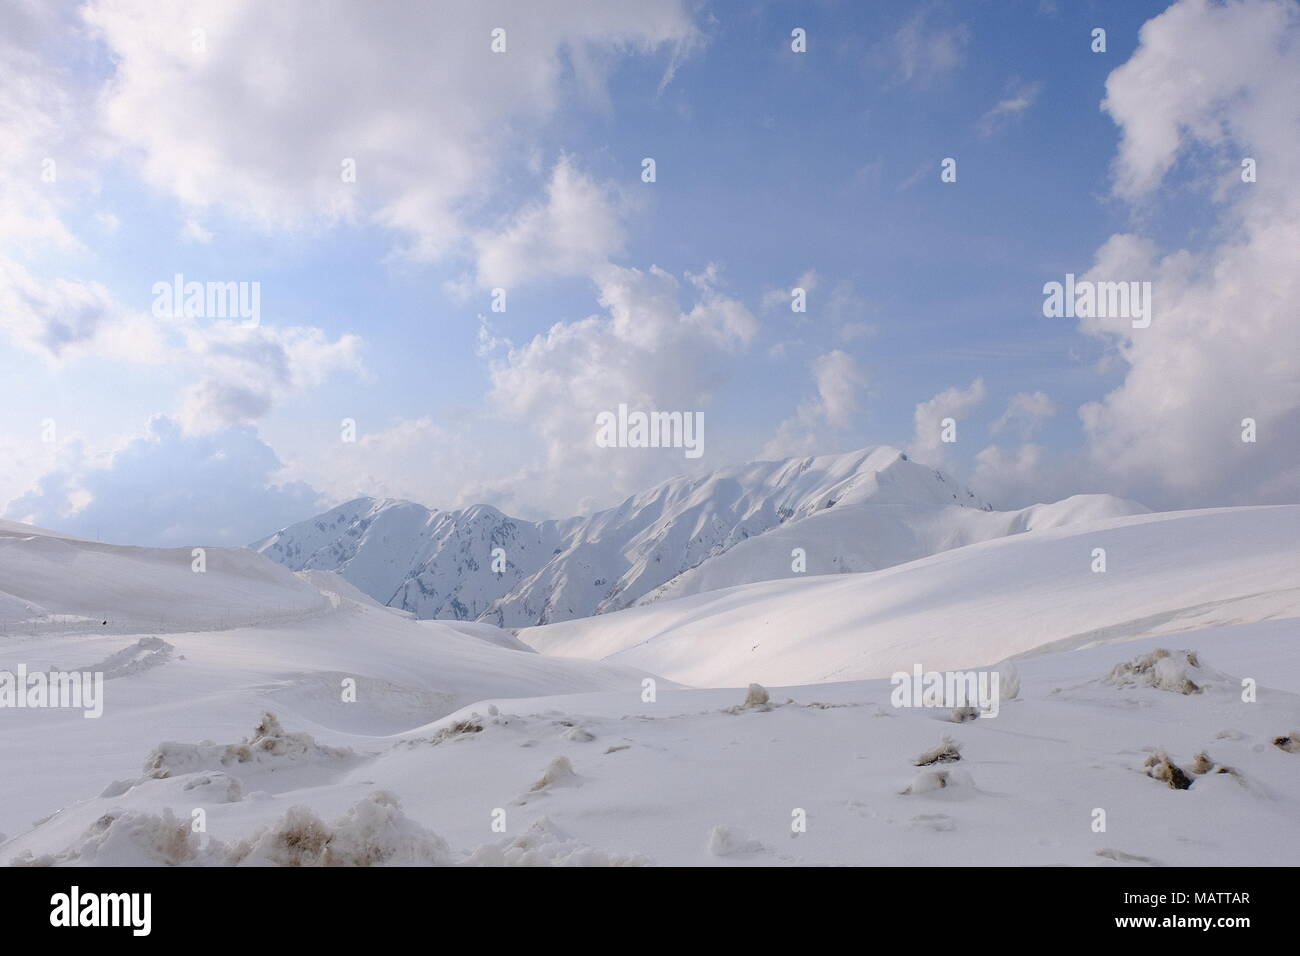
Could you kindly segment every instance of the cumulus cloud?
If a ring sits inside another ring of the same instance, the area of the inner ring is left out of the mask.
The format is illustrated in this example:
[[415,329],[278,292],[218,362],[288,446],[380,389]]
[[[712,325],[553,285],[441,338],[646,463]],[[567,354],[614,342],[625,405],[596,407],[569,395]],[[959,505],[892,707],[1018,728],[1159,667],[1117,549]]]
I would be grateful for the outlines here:
[[57,58],[44,55],[50,36],[75,37],[79,24],[69,22],[69,11],[59,5],[22,1],[0,5],[0,76],[6,77],[0,92],[0,248],[49,247],[64,251],[80,248],[80,243],[60,219],[63,209],[79,197],[89,178],[81,158],[95,139],[85,103],[68,93],[68,76]]
[[[282,479],[308,481],[330,502],[340,502],[362,496],[408,499],[441,509],[452,509],[485,502],[504,507],[506,501],[495,494],[496,482],[483,483],[483,475],[508,475],[519,468],[521,450],[528,447],[527,436],[510,434],[498,423],[485,422],[482,411],[462,408],[453,420],[435,421],[432,417],[404,418],[377,424],[363,418],[357,421],[356,442],[340,442],[338,433],[325,431],[300,437],[299,441],[287,443],[281,452],[285,462]],[[482,428],[493,424],[499,440],[484,442]]]
[[990,427],[990,433],[997,435],[1008,429],[1014,430],[1025,440],[1031,437],[1042,425],[1048,419],[1055,415],[1058,410],[1057,404],[1043,391],[1017,393],[1011,398],[1005,411]]
[[[703,412],[714,390],[726,379],[728,357],[748,347],[759,327],[743,304],[722,292],[717,269],[712,266],[682,282],[658,266],[644,270],[607,265],[596,274],[598,298],[606,314],[558,324],[492,362],[488,406],[506,419],[526,423],[541,457],[491,488],[502,500],[509,500],[526,488],[528,501],[567,514],[586,497],[608,501],[612,494],[641,490],[648,482],[682,472],[689,463],[678,449],[614,449],[595,446],[595,416],[625,403],[631,410]],[[707,414],[703,461],[709,461],[709,431]],[[680,304],[689,295],[689,308]]]
[[6,333],[14,345],[41,356],[54,365],[88,354],[138,363],[158,364],[168,356],[165,330],[149,317],[124,309],[101,284],[70,279],[37,277],[13,260],[0,255],[0,332]]
[[275,400],[320,386],[336,371],[362,372],[360,337],[347,333],[331,342],[322,330],[312,327],[249,326],[238,322],[219,321],[193,326],[187,331],[185,355],[201,373],[201,379],[184,391],[179,418],[188,433],[219,431],[238,424],[252,423],[268,412]]
[[914,412],[914,438],[909,450],[914,458],[930,464],[939,464],[943,458],[943,420],[949,417],[958,423],[985,400],[986,389],[982,378],[976,378],[966,390],[953,386],[916,405]]
[[57,364],[88,357],[149,366],[169,365],[189,369],[197,379],[181,396],[180,419],[188,432],[214,431],[259,419],[280,399],[321,385],[337,371],[362,372],[360,337],[347,333],[331,341],[322,330],[312,327],[251,326],[226,320],[165,319],[127,310],[100,284],[66,279],[38,279],[17,263],[0,256],[0,328],[14,344]]
[[1136,53],[1108,76],[1102,107],[1120,127],[1121,139],[1115,166],[1117,194],[1132,200],[1142,199],[1159,186],[1176,161],[1194,145],[1212,148],[1222,159],[1239,157],[1230,147],[1257,146],[1276,170],[1270,178],[1276,181],[1295,165],[1295,97],[1297,8],[1287,0],[1238,0],[1217,5],[1204,0],[1181,0],[1142,26]]
[[95,459],[76,445],[69,447],[60,466],[44,474],[30,491],[7,504],[4,517],[111,542],[164,546],[204,544],[241,546],[273,529],[309,516],[320,508],[319,495],[304,483],[280,483],[276,477],[281,465],[275,453],[247,426],[208,436],[186,436],[177,421],[159,415],[150,421],[145,434],[128,442],[105,461]]
[[812,365],[818,392],[818,407],[828,423],[834,427],[846,427],[858,409],[859,390],[866,385],[866,376],[852,356],[841,350],[835,350],[819,357]]
[[[1144,25],[1136,53],[1109,76],[1104,107],[1120,127],[1121,139],[1115,166],[1115,194],[1143,208],[1160,200],[1159,187],[1181,159],[1211,169],[1211,195],[1222,203],[1217,246],[1162,254],[1154,241],[1132,234],[1113,235],[1100,249],[1086,279],[1153,282],[1153,318],[1149,328],[1134,328],[1125,320],[1081,319],[1079,328],[1107,344],[1112,358],[1127,367],[1123,383],[1103,398],[1080,409],[1092,464],[1120,490],[1154,504],[1181,505],[1300,501],[1300,349],[1296,349],[1296,304],[1300,299],[1300,149],[1300,117],[1294,105],[1300,84],[1300,8],[1284,0],[1243,0],[1223,5],[1183,0]],[[1258,182],[1241,181],[1241,157],[1258,159]],[[1257,422],[1258,442],[1242,442],[1243,419]]]
[[826,429],[843,429],[849,426],[860,407],[860,393],[868,384],[868,376],[853,356],[839,349],[818,356],[810,365],[818,396],[800,404],[795,415],[781,423],[772,437],[765,444],[761,454],[765,458],[791,457],[816,453],[827,441]]
[[1045,494],[1045,451],[1041,446],[1031,442],[1024,442],[1016,451],[1009,451],[997,445],[988,445],[977,454],[971,485],[985,499],[1002,507],[1017,507],[1040,501],[1046,501],[1058,496]]
[[[495,198],[483,190],[503,168],[521,161],[523,137],[546,122],[575,91],[587,99],[604,88],[605,63],[613,53],[667,54],[669,71],[701,38],[683,4],[591,3],[572,0],[543,4],[352,2],[287,2],[268,5],[250,0],[190,0],[162,5],[146,0],[91,0],[84,17],[106,43],[117,67],[103,104],[104,126],[145,178],[197,213],[215,206],[266,229],[371,221],[398,231],[412,256],[432,259],[456,251],[472,239],[467,217]],[[589,202],[576,179],[552,184],[551,215],[567,216],[566,202]],[[548,214],[526,211],[515,227],[515,243],[536,240]],[[508,234],[500,243],[487,242],[493,268],[520,267]],[[491,51],[491,30],[506,29],[506,53]],[[569,234],[553,252],[565,263],[576,238]],[[343,176],[347,162],[354,163],[355,183]]]
[[553,169],[544,200],[525,208],[497,231],[480,231],[474,238],[477,255],[478,284],[482,287],[507,287],[538,275],[557,276],[589,275],[623,249],[624,232],[620,219],[619,198],[610,188],[600,185],[577,169],[569,158],[562,158]]

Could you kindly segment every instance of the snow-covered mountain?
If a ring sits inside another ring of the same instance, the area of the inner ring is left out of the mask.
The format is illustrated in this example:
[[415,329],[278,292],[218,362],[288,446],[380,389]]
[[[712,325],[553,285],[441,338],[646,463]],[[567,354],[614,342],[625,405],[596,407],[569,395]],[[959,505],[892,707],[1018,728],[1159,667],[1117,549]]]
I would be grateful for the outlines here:
[[[407,501],[360,498],[277,532],[251,546],[291,570],[333,570],[376,601],[414,612],[418,617],[482,621],[506,627],[551,623],[598,614],[667,596],[677,597],[722,587],[797,575],[876,570],[963,545],[1028,530],[1147,511],[1142,506],[1108,495],[1088,495],[1011,512],[999,512],[938,470],[917,463],[895,448],[879,446],[847,454],[744,464],[699,476],[673,479],[591,516],[536,522],[512,518],[485,504],[456,511],[435,511]],[[493,571],[493,553],[498,547],[505,571]]]
[[[1143,637],[1276,619],[1300,618],[1300,505],[1153,513],[1074,524],[986,541],[872,573],[753,583],[585,619],[520,630],[517,637],[543,654],[619,663],[697,686],[741,685],[750,680],[787,684],[880,678],[922,662],[930,669],[967,668],[1030,652],[1070,650]],[[1107,564],[1098,571],[1098,550]]]

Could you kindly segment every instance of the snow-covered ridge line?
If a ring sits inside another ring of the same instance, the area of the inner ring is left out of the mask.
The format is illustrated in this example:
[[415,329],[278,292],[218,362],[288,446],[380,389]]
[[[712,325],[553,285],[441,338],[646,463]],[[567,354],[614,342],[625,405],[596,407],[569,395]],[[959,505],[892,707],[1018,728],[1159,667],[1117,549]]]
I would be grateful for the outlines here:
[[862,575],[828,575],[751,583],[627,609],[616,613],[521,630],[518,637],[545,655],[598,660],[640,668],[694,686],[730,686],[752,680],[788,684],[879,678],[920,663],[930,670],[989,665],[1013,656],[1068,650],[1162,634],[1300,616],[1300,504],[1136,515],[997,538]]
[[[1011,512],[999,512],[939,470],[919,464],[894,447],[879,446],[845,454],[750,463],[667,481],[594,515],[538,522],[513,518],[486,504],[455,511],[438,511],[404,500],[359,498],[253,543],[253,549],[294,570],[333,570],[370,597],[421,617],[481,621],[509,628],[567,620],[618,610],[640,602],[798,574],[874,570],[989,538],[1068,523],[1145,512],[1143,506],[1106,495],[1088,495]],[[794,548],[803,550],[802,565],[791,560]]]

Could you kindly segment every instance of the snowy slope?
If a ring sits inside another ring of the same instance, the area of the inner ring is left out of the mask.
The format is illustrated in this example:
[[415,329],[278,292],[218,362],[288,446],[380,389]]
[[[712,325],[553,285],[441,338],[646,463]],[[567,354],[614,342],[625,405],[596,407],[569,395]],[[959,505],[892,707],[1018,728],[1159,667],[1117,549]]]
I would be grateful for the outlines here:
[[[877,570],[970,544],[1027,531],[1042,530],[1124,515],[1147,513],[1143,506],[1109,495],[1080,495],[1056,503],[1035,505],[1017,511],[999,512],[948,505],[937,508],[925,505],[876,503],[816,512],[803,521],[784,524],[763,535],[744,540],[731,549],[679,575],[638,602],[642,604],[765,580],[811,575]],[[793,558],[796,548],[804,555],[804,570],[795,572]]]
[[294,618],[322,609],[327,603],[320,591],[246,549],[204,548],[205,573],[194,572],[194,548],[134,548],[100,544],[8,521],[0,524],[0,634],[15,631],[29,633],[76,626],[108,632],[123,632],[183,621],[187,628],[225,627],[246,619],[245,608],[256,606],[265,619]]
[[[1300,687],[1298,506],[1136,516],[997,539],[873,573],[760,583],[522,632],[539,649],[613,658],[597,663],[508,649],[486,625],[416,621],[352,596],[329,574],[292,575],[249,553],[246,564],[193,576],[228,594],[251,627],[110,634],[57,629],[58,617],[79,601],[76,570],[92,561],[113,620],[144,617],[134,604],[181,585],[168,553],[64,541],[65,578],[49,565],[15,585],[31,552],[0,548],[0,579],[12,598],[56,615],[43,629],[0,632],[0,671],[56,665],[104,671],[107,703],[99,720],[55,708],[1,711],[0,762],[18,771],[0,777],[0,863],[84,865],[432,864],[949,865],[956,859],[995,865],[1296,865],[1300,855]],[[921,662],[926,668],[982,664],[1027,651],[1017,662],[1020,689],[995,718],[953,724],[950,710],[893,707],[886,679],[780,687],[812,676],[859,677]],[[1195,652],[1195,694],[1113,673],[1156,649]],[[739,684],[776,674],[769,706],[744,707],[741,689],[683,689],[661,678],[647,697],[644,671],[621,664],[653,660],[661,675]],[[294,618],[275,617],[275,604],[312,590],[321,600]],[[946,736],[961,748],[959,761],[917,766]],[[1185,774],[1186,790],[1153,776],[1168,760]],[[1108,572],[1090,572],[1093,547],[1107,548]],[[1092,829],[1095,807],[1109,811],[1104,834]],[[1242,700],[1244,677],[1258,681],[1257,700]],[[338,693],[346,677],[358,684],[354,703]],[[206,832],[190,829],[195,809],[205,812]]]
[[[1062,527],[987,541],[876,572],[757,583],[639,607],[595,618],[524,629],[518,636],[544,654],[618,661],[699,686],[742,685],[752,680],[789,684],[886,676],[917,664],[940,669],[988,664],[1047,645],[1072,646],[1230,623],[1300,615],[1300,505],[1149,514]],[[1105,549],[1107,571],[1093,572],[1093,550]]]
[[[0,752],[46,774],[47,795],[36,826],[10,810],[34,808],[32,774],[2,784],[20,799],[4,803],[11,838],[0,838],[0,862],[72,865],[864,865],[951,866],[954,861],[1011,866],[1296,865],[1300,860],[1300,756],[1274,743],[1300,725],[1300,671],[1291,627],[1262,622],[1036,658],[1020,664],[1020,692],[992,719],[953,724],[940,711],[892,708],[887,680],[772,689],[770,708],[745,710],[739,690],[662,690],[653,704],[621,691],[479,703],[395,737],[361,736],[278,709],[279,724],[258,735],[253,699],[231,701],[245,726],[232,728],[210,705],[189,718],[145,725],[139,714],[109,713],[101,730],[116,752],[71,769],[0,740]],[[1193,695],[1106,682],[1114,665],[1169,646],[1194,651],[1214,679]],[[64,759],[92,746],[79,727],[49,723],[31,728]],[[1160,752],[1194,781],[1186,790],[1172,789],[1145,766]],[[947,737],[961,748],[958,762],[918,768],[916,760]],[[258,759],[222,761],[224,745],[253,741]],[[1243,704],[1238,693],[1240,676],[1259,677],[1259,700]],[[1108,810],[1105,833],[1091,828],[1097,806]],[[206,833],[190,832],[195,808],[206,814]],[[1213,769],[1195,774],[1196,755],[1205,754]],[[807,827],[796,834],[791,823],[801,811]],[[140,684],[138,693],[166,689]]]
[[[537,523],[511,518],[483,504],[458,512],[436,512],[408,502],[358,499],[257,542],[253,548],[290,568],[333,570],[378,601],[415,612],[419,617],[486,621],[503,627],[569,620],[619,609],[641,601],[791,575],[791,549],[804,548],[811,573],[877,569],[987,538],[1065,522],[1141,512],[1141,506],[1104,494],[1000,514],[939,471],[917,464],[898,450],[883,446],[843,455],[751,463],[698,477],[674,479],[593,516]],[[492,551],[499,546],[505,554],[506,572],[492,572]]]
[[[189,549],[131,548],[81,541],[8,526],[0,536],[0,670],[95,670],[105,674],[105,716],[87,720],[76,710],[0,709],[4,756],[30,772],[0,774],[0,832],[81,794],[86,774],[120,775],[137,767],[141,742],[161,734],[215,737],[246,731],[248,720],[269,706],[301,726],[328,725],[337,736],[384,735],[431,721],[485,696],[530,696],[625,687],[633,693],[643,675],[622,666],[545,658],[528,650],[513,650],[508,633],[495,642],[434,622],[418,622],[364,598],[353,599],[345,582],[319,571],[305,580],[249,550],[207,548],[207,572],[193,573]],[[343,702],[340,682],[349,676],[357,682],[358,703]]]

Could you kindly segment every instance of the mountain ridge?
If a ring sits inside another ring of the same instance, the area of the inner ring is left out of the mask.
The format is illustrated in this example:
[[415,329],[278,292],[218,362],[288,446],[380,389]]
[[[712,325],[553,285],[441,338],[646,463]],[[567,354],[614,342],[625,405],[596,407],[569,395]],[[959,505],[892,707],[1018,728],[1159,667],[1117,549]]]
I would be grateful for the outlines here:
[[251,547],[290,570],[333,570],[375,600],[429,618],[481,621],[504,627],[528,626],[596,615],[654,599],[796,574],[791,550],[803,548],[807,574],[874,570],[957,546],[1035,527],[1032,509],[1048,509],[1039,520],[1074,520],[1072,509],[1099,518],[1145,512],[1142,506],[1106,495],[1079,496],[1082,506],[1038,505],[1015,512],[998,512],[959,482],[889,446],[874,446],[843,454],[749,462],[690,477],[672,478],[594,514],[535,522],[511,517],[490,505],[478,504],[454,511],[435,510],[403,499],[359,497],[252,543]]

